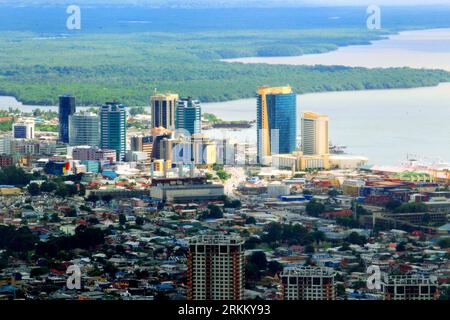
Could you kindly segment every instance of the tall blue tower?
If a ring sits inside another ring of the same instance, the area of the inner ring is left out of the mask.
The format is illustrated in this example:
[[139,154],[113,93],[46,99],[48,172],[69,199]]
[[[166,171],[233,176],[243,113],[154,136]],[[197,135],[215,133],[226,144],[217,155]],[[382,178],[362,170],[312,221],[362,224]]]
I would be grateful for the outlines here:
[[273,154],[284,154],[291,153],[296,150],[297,121],[296,95],[290,86],[284,87],[262,87],[258,88],[257,106],[257,136],[258,162],[262,162],[263,159]]
[[73,115],[76,111],[75,97],[71,95],[67,94],[59,97],[59,139],[61,142],[68,143],[69,141],[69,116]]

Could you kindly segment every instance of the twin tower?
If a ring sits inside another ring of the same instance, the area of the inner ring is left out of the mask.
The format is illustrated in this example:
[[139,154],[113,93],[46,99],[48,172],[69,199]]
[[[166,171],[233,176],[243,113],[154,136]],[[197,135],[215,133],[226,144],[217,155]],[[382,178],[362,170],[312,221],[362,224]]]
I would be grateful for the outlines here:
[[[290,86],[276,87],[264,87],[258,87],[257,94],[257,138],[258,162],[263,163],[272,155],[283,154],[290,154],[297,151],[297,97]],[[302,150],[304,155],[310,155],[329,154],[328,128],[328,116],[318,114],[311,112],[304,112],[301,124]]]

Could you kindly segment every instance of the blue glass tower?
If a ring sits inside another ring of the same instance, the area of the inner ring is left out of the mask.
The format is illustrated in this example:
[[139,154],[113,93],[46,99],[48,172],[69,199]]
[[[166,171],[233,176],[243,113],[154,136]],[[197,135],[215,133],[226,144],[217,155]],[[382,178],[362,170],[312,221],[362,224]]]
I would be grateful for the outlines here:
[[115,150],[117,154],[118,161],[123,161],[125,157],[126,145],[126,110],[124,105],[113,102],[109,102],[100,108],[100,112],[101,148]]
[[61,142],[68,143],[69,141],[69,116],[73,115],[76,112],[75,97],[70,95],[59,96],[59,139]]
[[191,135],[194,134],[201,133],[202,119],[201,109],[199,101],[195,100],[189,97],[190,98],[179,100],[177,104],[176,117],[176,129],[184,129],[188,131]]
[[258,162],[261,162],[264,158],[273,154],[284,154],[291,153],[296,150],[297,122],[296,94],[292,92],[292,88],[288,86],[286,87],[262,87],[258,88],[257,106],[257,132]]

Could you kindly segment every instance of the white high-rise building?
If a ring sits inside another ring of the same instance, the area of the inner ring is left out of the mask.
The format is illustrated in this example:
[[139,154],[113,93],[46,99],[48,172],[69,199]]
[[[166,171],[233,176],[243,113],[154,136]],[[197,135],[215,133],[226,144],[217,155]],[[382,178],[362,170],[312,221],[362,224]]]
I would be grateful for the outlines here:
[[301,132],[302,150],[305,155],[320,155],[329,154],[329,139],[328,126],[329,120],[328,116],[324,115],[320,115],[312,112],[304,112],[301,122]]
[[4,154],[5,155],[10,155],[11,153],[11,146],[12,136],[9,134],[5,134],[7,135],[1,135],[0,138],[0,155]]

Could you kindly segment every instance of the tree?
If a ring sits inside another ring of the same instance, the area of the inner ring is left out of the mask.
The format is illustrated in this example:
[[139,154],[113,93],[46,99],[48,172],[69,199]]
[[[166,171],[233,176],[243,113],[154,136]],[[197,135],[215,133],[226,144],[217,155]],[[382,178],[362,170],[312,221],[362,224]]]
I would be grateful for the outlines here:
[[209,211],[208,218],[214,219],[218,219],[223,218],[223,213],[221,209],[221,208],[216,205],[212,204],[209,204],[208,207]]
[[406,203],[402,204],[396,208],[394,209],[394,213],[417,213],[426,212],[428,211],[428,207],[423,203],[419,202],[418,203],[414,202],[412,203]]
[[30,183],[27,188],[28,193],[32,196],[36,196],[40,194],[40,188],[38,184],[36,183]]
[[400,242],[397,246],[396,250],[399,252],[402,252],[406,251],[406,244],[404,242]]
[[265,253],[262,251],[255,251],[250,255],[249,260],[248,258],[249,263],[253,264],[257,266],[259,270],[265,270],[267,267],[267,261]]
[[346,297],[346,290],[344,285],[339,283],[340,284],[337,284],[336,288],[336,292],[338,297]]
[[256,219],[255,218],[250,216],[251,217],[247,217],[245,223],[246,224],[254,224],[256,223]]
[[10,166],[8,167],[4,167],[0,169],[0,184],[3,185],[14,185],[20,187],[21,187],[25,186],[29,184],[33,176],[29,174],[22,169],[22,168],[14,166]]
[[112,195],[108,194],[106,194],[102,196],[101,199],[103,201],[107,203],[110,203],[111,202],[113,198]]
[[65,187],[66,186],[59,186],[55,192],[55,195],[59,197],[63,198],[67,197],[67,191]]
[[135,220],[136,225],[141,226],[144,224],[144,219],[140,216],[139,216],[136,218],[136,222]]
[[263,239],[264,241],[269,243],[278,241],[282,239],[283,229],[280,223],[271,223],[266,229],[266,231],[267,233],[263,235]]
[[366,237],[360,235],[356,232],[351,232],[349,236],[347,236],[345,240],[350,244],[363,245],[367,243],[367,241]]
[[221,169],[216,172],[216,173],[219,178],[223,181],[229,180],[228,179],[232,176],[225,171],[226,170]]
[[450,248],[450,239],[449,237],[445,237],[447,238],[444,238],[438,241],[438,245],[443,249],[445,249]]
[[311,216],[317,217],[322,213],[325,211],[325,206],[322,204],[314,200],[310,200],[306,207],[306,213]]
[[49,193],[55,191],[57,188],[57,184],[53,182],[49,181],[45,181],[41,184],[40,189],[40,191],[45,193]]
[[124,225],[125,225],[127,220],[125,215],[123,214],[119,214],[119,224],[123,226]]
[[92,193],[90,193],[86,200],[86,201],[94,203],[98,201],[99,201],[99,197],[96,195]]
[[310,254],[314,253],[315,251],[315,249],[313,245],[309,244],[307,245],[306,245],[304,249],[305,253]]
[[205,177],[207,180],[211,180],[213,177],[214,176],[210,173],[205,173]]
[[277,261],[276,260],[272,260],[268,262],[267,267],[267,268],[272,275],[276,274],[282,271],[283,270],[283,266]]
[[261,274],[260,270],[257,265],[250,263],[246,263],[245,268],[245,278],[251,281],[257,281],[261,278]]
[[78,195],[78,189],[76,185],[72,184],[69,184],[65,186],[66,190],[67,196],[71,197],[76,195],[77,193]]
[[394,200],[392,200],[390,201],[385,204],[385,208],[390,211],[394,211],[395,209],[401,205],[401,202]]

